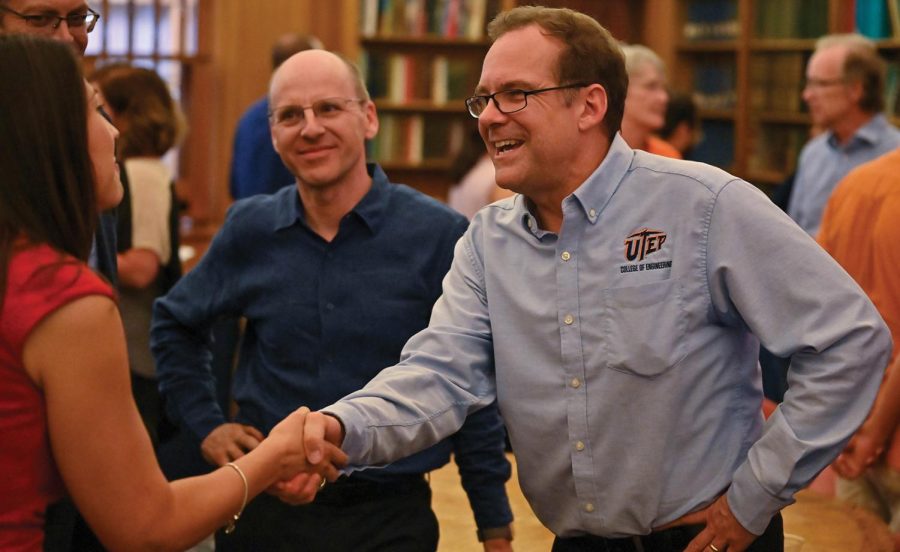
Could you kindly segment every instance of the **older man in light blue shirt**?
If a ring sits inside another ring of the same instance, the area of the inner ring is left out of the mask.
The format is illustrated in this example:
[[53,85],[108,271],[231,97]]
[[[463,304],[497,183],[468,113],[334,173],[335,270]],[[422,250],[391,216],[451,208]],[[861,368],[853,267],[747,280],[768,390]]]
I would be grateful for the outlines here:
[[[408,341],[399,364],[381,372],[369,385],[310,418],[305,439],[313,462],[323,437],[342,444],[355,469],[387,463],[454,432],[468,412],[498,400],[518,462],[520,485],[539,519],[557,535],[553,551],[594,550],[777,551],[783,542],[778,511],[838,454],[872,405],[892,343],[883,322],[860,289],[815,242],[754,187],[714,167],[634,151],[617,135],[627,86],[621,55],[610,35],[591,19],[569,11],[527,7],[502,14],[489,28],[495,41],[485,60],[476,96],[467,100],[497,169],[498,184],[521,193],[481,210],[460,242],[428,328]],[[791,388],[784,402],[766,423],[760,411],[762,396],[757,357],[760,340],[778,354],[792,357]],[[574,53],[569,44],[578,44],[585,58]]]
[[900,146],[900,131],[893,127],[881,112],[884,108],[884,63],[878,56],[874,43],[858,35],[831,35],[820,39],[807,67],[807,76],[803,96],[808,105],[813,124],[824,131],[805,146],[801,152],[793,188],[788,207],[788,214],[812,236],[817,235],[825,206],[835,186],[853,168],[878,157]]

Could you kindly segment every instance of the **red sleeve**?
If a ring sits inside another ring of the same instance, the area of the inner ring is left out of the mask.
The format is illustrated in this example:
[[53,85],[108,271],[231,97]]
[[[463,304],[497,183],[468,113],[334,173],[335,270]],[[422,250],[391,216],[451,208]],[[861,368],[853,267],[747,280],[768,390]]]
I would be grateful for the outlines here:
[[101,295],[115,299],[112,288],[86,265],[78,260],[54,250],[44,244],[13,252],[9,268],[5,296],[0,319],[0,335],[18,359],[25,340],[33,329],[47,316],[59,308],[79,298],[90,295]]

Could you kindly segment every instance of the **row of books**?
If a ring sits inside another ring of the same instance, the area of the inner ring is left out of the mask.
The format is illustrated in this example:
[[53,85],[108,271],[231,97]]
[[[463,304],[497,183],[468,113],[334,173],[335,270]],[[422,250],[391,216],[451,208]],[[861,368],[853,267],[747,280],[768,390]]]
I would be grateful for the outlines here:
[[368,159],[381,163],[399,163],[418,164],[429,161],[445,161],[456,156],[461,149],[464,142],[467,130],[463,121],[459,117],[413,115],[382,113],[379,117],[380,128],[378,134],[368,144]]
[[442,55],[424,55],[363,52],[361,62],[361,66],[371,96],[375,99],[387,100],[393,103],[401,103],[413,100],[425,100],[437,105],[443,105],[450,101],[460,101],[471,95],[476,85],[480,71],[477,63],[470,58],[455,57]]
[[750,57],[749,68],[750,85],[749,90],[750,95],[749,99],[750,109],[758,111],[800,112],[806,108],[802,98],[806,61],[806,55],[800,52],[780,52],[764,55],[755,55]]
[[728,170],[732,168],[734,161],[735,138],[734,124],[728,121],[704,120],[701,125],[701,138],[689,157],[694,160],[704,162]]
[[738,17],[737,0],[693,0],[687,4],[687,14],[683,29],[683,37],[687,40],[725,40],[734,39],[739,36],[740,28]]
[[890,115],[894,117],[900,117],[900,62],[895,61],[888,64],[886,74],[885,111]]
[[858,32],[873,39],[900,38],[900,0],[856,0],[855,5],[855,22]]
[[773,171],[786,175],[792,174],[795,170],[800,151],[809,139],[809,130],[805,127],[779,125],[775,126],[766,125],[758,128],[748,160],[748,172],[768,172]]
[[708,60],[695,65],[693,79],[693,99],[700,109],[732,109],[737,103],[735,65],[733,60],[722,59],[720,60]]
[[[817,38],[828,33],[829,0],[758,0],[755,4],[755,27],[756,36],[762,38]],[[857,4],[865,3],[870,0],[858,0]]]
[[433,36],[478,40],[484,38],[486,23],[499,11],[499,0],[360,0],[360,32],[363,37],[386,36],[420,37]]

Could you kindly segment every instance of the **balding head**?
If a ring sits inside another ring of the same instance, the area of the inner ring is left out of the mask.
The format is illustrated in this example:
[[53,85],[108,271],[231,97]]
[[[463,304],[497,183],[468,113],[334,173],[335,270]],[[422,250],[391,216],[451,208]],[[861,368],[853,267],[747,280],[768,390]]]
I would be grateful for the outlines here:
[[365,141],[374,137],[379,127],[375,106],[366,96],[357,72],[352,65],[338,55],[322,50],[308,50],[294,55],[282,64],[273,75],[270,88],[270,123],[273,145],[285,164],[297,178],[301,195],[322,188],[340,188],[349,194],[350,206],[354,205],[368,189],[371,181],[365,163]]
[[356,65],[337,54],[324,50],[308,50],[292,55],[274,73],[271,80],[269,93],[271,106],[279,106],[279,94],[287,90],[308,89],[321,91],[323,87],[336,89],[325,96],[354,97],[367,101],[370,99],[361,74]]

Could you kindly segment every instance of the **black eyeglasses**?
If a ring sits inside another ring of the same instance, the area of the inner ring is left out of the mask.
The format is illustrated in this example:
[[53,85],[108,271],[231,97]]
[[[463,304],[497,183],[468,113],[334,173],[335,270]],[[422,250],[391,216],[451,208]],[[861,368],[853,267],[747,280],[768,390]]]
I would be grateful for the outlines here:
[[473,118],[479,118],[487,106],[489,101],[493,102],[498,111],[504,114],[511,114],[522,110],[527,107],[527,98],[531,95],[552,91],[589,86],[590,83],[574,83],[571,84],[539,89],[527,90],[516,89],[506,90],[487,95],[477,95],[470,97],[465,101],[468,111]]
[[28,26],[41,29],[49,28],[53,30],[57,30],[64,20],[68,27],[78,29],[84,28],[87,33],[91,33],[100,17],[100,14],[89,8],[85,13],[75,13],[64,16],[60,16],[52,13],[22,14],[0,4],[0,10],[4,11],[24,20]]

